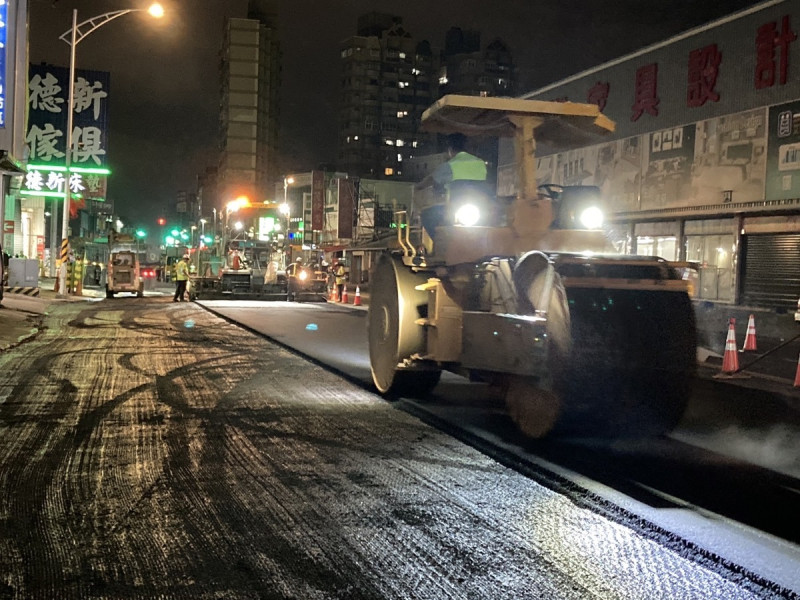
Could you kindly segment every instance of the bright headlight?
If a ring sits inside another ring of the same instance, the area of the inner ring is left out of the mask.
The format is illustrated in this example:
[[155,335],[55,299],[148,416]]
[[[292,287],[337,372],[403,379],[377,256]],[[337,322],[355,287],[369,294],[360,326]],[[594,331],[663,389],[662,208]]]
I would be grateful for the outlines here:
[[455,221],[457,225],[473,226],[480,220],[480,212],[477,206],[470,204],[465,204],[458,208],[455,214]]
[[593,206],[585,209],[580,215],[580,222],[585,229],[598,229],[602,227],[604,216],[602,211],[598,208]]
[[301,270],[298,274],[298,278],[303,281],[307,279],[308,278],[308,274],[305,270]]

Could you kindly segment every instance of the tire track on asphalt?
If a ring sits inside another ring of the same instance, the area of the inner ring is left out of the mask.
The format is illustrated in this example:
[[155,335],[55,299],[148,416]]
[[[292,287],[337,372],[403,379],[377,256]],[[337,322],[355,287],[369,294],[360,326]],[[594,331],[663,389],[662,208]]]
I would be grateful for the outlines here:
[[[27,513],[40,514],[49,510],[66,514],[66,509],[59,509],[54,505],[48,506],[48,490],[53,488],[55,481],[69,482],[71,478],[77,478],[79,482],[88,480],[91,475],[95,449],[101,447],[99,426],[109,415],[152,384],[145,384],[134,388],[123,394],[119,394],[91,410],[77,422],[73,435],[65,435],[55,444],[46,440],[53,433],[38,427],[39,435],[29,440],[27,447],[48,448],[39,464],[34,468],[35,478],[28,477],[25,471],[18,474],[12,473],[5,475],[25,483],[21,496],[26,498],[24,505],[12,508],[13,522],[22,523],[30,521]],[[55,574],[77,570],[74,563],[67,569],[60,560],[51,574],[37,571],[35,565],[55,565],[50,555],[40,556],[34,554],[22,559],[28,572],[25,579],[37,581],[41,589],[47,589],[49,580],[58,579]],[[40,542],[29,545],[35,548],[64,548],[62,540],[52,539],[46,530],[40,533]],[[60,393],[61,404],[71,406],[80,404],[76,397],[78,389],[65,379],[70,394]],[[75,492],[75,505],[85,503],[88,507],[93,499],[92,489],[83,488]],[[30,383],[20,382],[15,388],[14,397],[20,399],[18,405],[22,405],[29,399],[27,391],[31,388]],[[4,424],[9,422],[9,415],[14,407],[6,402],[0,408],[0,418]],[[62,463],[52,457],[71,456],[76,449],[80,459],[76,465],[70,462]],[[56,353],[53,357],[35,362],[52,364],[67,353]],[[72,522],[72,528],[80,528],[84,520],[84,516]],[[102,387],[105,379],[101,376],[90,387]],[[54,410],[58,413],[65,412],[57,403]],[[53,351],[52,347],[48,346],[47,351]],[[202,363],[194,366],[201,369]],[[24,465],[26,461],[16,461]],[[67,484],[67,494],[71,491]]]

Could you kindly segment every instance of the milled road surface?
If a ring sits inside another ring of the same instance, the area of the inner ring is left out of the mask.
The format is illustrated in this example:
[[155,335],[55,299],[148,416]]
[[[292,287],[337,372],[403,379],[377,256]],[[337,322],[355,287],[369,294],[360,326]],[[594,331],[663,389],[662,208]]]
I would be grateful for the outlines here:
[[39,338],[0,354],[0,598],[146,598],[447,599],[451,598],[544,599],[733,599],[777,597],[780,592],[719,565],[695,562],[624,526],[601,517],[398,410],[375,395],[195,306],[151,298],[55,305]]

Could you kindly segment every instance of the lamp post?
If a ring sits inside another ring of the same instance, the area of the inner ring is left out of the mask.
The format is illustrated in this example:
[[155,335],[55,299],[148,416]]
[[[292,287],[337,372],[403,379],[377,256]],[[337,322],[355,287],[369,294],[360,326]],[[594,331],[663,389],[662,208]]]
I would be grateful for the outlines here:
[[[73,121],[73,116],[76,46],[87,36],[98,28],[112,20],[129,13],[145,11],[155,18],[163,17],[164,11],[160,4],[154,3],[147,9],[125,9],[106,13],[91,18],[78,24],[77,19],[77,9],[73,9],[71,28],[60,36],[59,38],[70,46],[70,58],[68,91],[66,143],[65,172],[66,178],[65,182],[64,201],[62,224],[62,245],[68,239],[69,223],[69,203],[72,178],[70,173],[72,153]],[[66,265],[62,259],[59,295],[66,295]]]

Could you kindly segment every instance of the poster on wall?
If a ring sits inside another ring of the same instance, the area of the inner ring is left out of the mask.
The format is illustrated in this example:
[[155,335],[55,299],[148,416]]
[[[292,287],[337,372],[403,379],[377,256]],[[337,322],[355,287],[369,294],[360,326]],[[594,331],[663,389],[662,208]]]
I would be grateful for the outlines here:
[[648,143],[644,151],[644,174],[641,195],[641,210],[660,209],[688,205],[691,200],[692,169],[694,154],[695,132],[696,126],[693,124],[655,131],[643,137]]
[[620,212],[636,210],[638,206],[640,190],[642,163],[642,137],[636,136],[603,144],[598,147],[593,184],[600,188],[602,196],[608,204],[612,212]]
[[766,173],[766,199],[770,200],[796,198],[800,197],[800,102],[794,102],[771,107],[769,111],[769,122],[768,145]]
[[766,129],[767,115],[765,108],[754,110],[697,122],[695,144],[691,203],[695,205],[716,204],[723,202],[742,202],[762,199],[766,166]]

